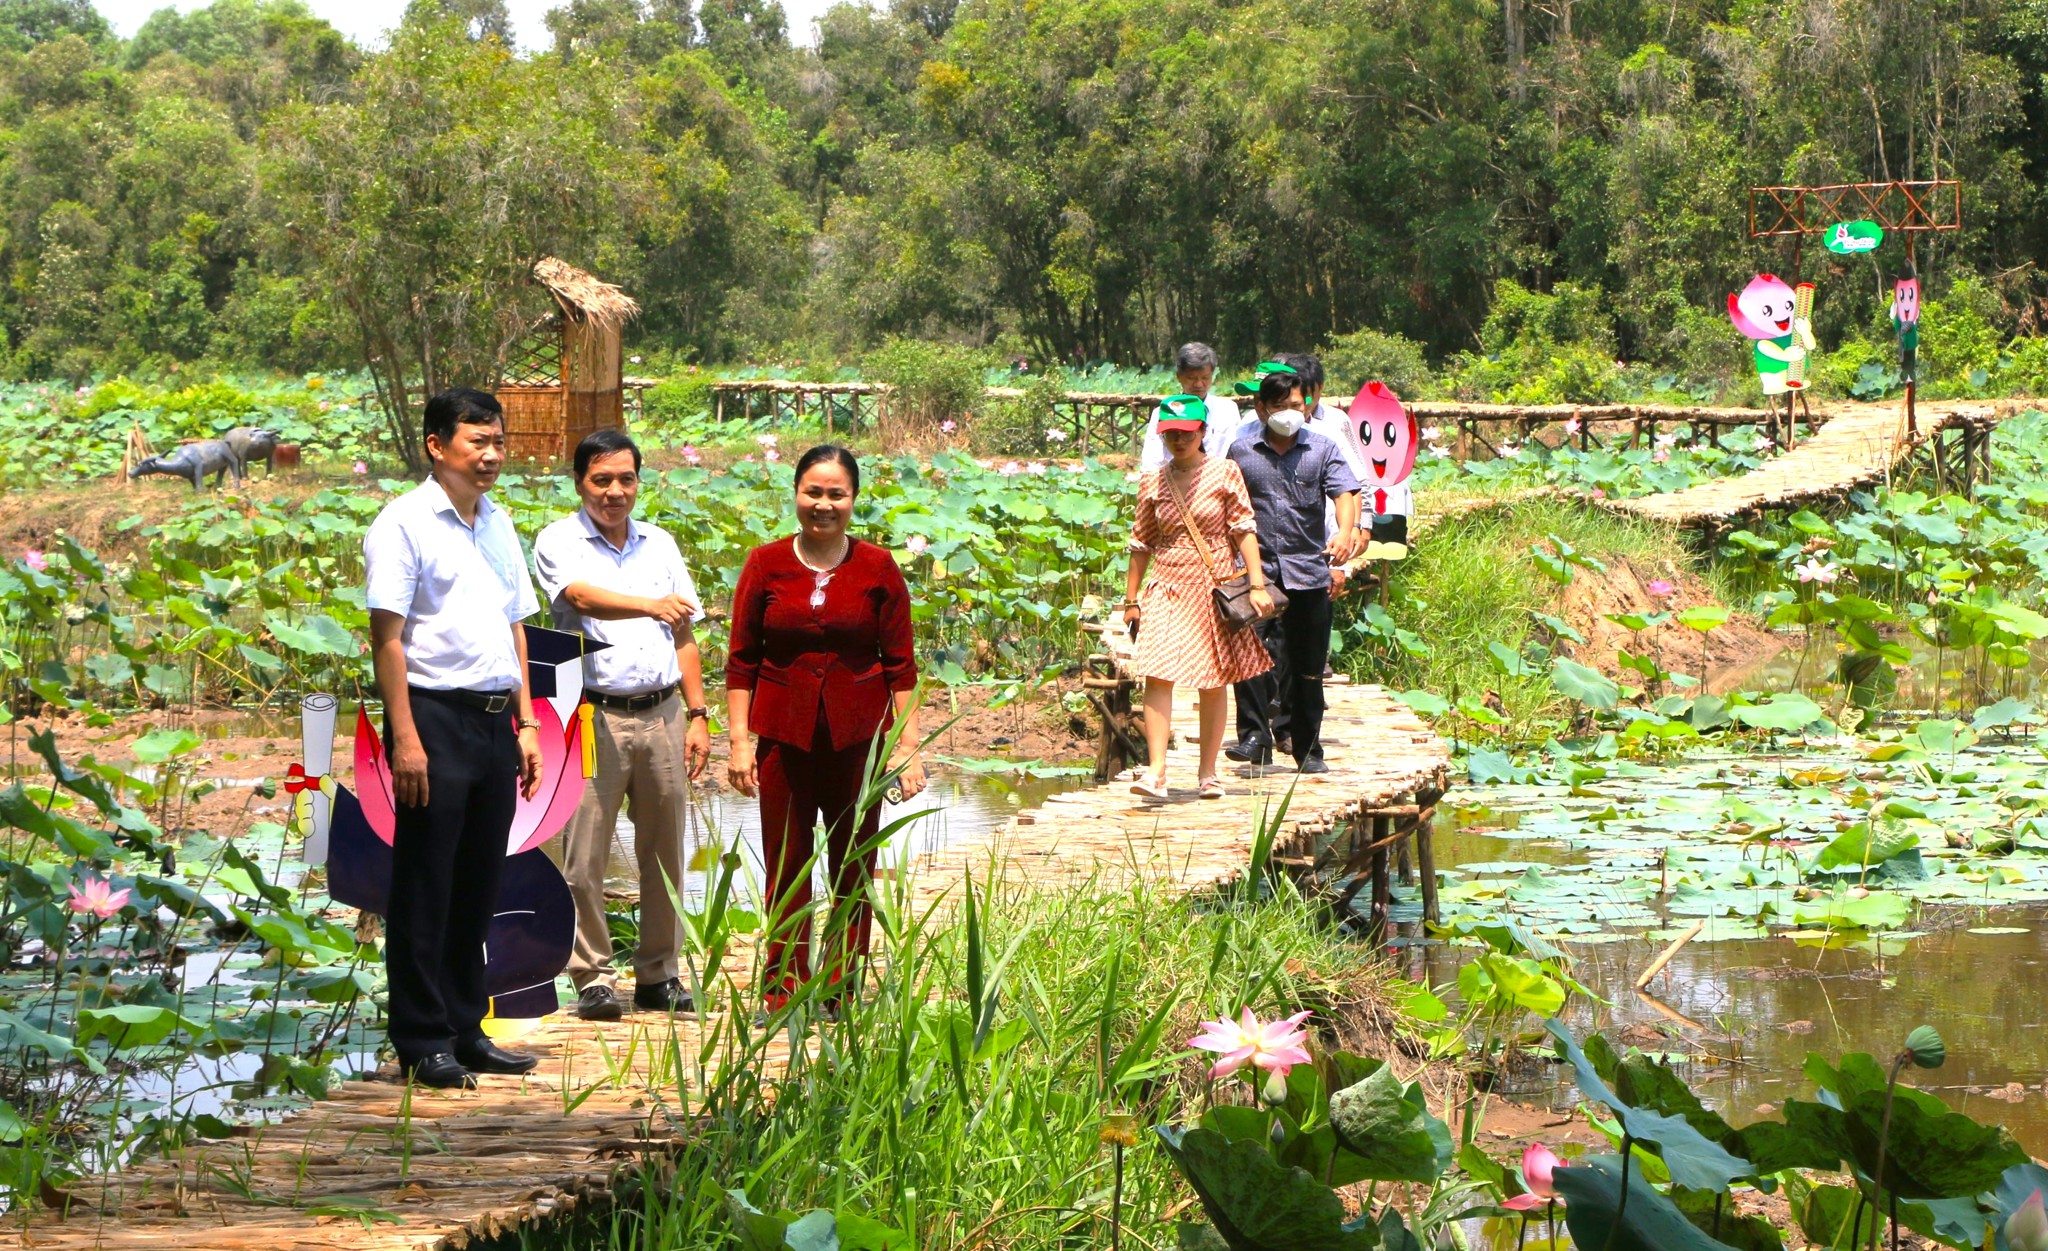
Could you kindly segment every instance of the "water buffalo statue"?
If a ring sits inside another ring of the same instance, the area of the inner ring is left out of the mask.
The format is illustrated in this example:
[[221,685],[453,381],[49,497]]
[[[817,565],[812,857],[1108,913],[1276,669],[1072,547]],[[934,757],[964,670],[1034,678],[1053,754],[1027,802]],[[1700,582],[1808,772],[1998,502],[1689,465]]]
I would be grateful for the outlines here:
[[232,474],[239,485],[243,479],[243,462],[225,440],[215,439],[183,444],[169,452],[140,461],[129,469],[129,478],[155,474],[176,476],[190,480],[195,492],[199,490],[204,476],[210,473],[214,475],[214,484],[217,488],[228,474]]

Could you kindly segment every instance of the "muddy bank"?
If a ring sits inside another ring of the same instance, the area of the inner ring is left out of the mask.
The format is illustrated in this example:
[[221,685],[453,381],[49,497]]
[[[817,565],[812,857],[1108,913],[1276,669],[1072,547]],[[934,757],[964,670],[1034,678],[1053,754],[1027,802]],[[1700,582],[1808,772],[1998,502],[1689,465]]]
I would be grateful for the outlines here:
[[1737,673],[1751,670],[1795,644],[1795,640],[1771,632],[1747,614],[1733,613],[1725,623],[1704,634],[1670,620],[1637,632],[1610,619],[1610,614],[1650,616],[1720,603],[1701,577],[1671,561],[1652,562],[1609,556],[1605,570],[1576,569],[1572,584],[1561,589],[1554,612],[1587,640],[1582,644],[1564,642],[1564,653],[1615,678],[1625,674],[1630,684],[1642,685],[1642,675],[1620,667],[1617,654],[1621,649],[1649,657],[1665,670],[1700,678],[1711,691]]

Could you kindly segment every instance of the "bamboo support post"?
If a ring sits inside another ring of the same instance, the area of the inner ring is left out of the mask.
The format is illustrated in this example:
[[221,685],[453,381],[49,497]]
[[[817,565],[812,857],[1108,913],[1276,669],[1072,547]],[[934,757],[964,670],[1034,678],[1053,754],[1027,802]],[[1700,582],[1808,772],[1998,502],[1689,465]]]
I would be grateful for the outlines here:
[[1703,930],[1706,921],[1702,920],[1695,923],[1685,932],[1661,951],[1634,983],[1634,988],[1639,992],[1696,936]]

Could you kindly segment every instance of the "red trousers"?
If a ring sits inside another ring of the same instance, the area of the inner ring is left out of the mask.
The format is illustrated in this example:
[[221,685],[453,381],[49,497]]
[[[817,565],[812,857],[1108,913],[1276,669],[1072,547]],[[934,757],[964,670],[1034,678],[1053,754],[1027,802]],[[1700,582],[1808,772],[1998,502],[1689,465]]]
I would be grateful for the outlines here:
[[822,821],[827,830],[827,855],[836,920],[844,926],[828,936],[827,958],[830,981],[851,980],[858,959],[869,951],[872,913],[867,891],[875,858],[880,819],[879,802],[856,822],[855,817],[874,741],[864,741],[840,752],[832,749],[822,719],[810,751],[774,740],[762,739],[759,757],[759,789],[770,940],[767,953],[765,997],[776,1007],[811,974],[812,858],[815,852],[815,827]]

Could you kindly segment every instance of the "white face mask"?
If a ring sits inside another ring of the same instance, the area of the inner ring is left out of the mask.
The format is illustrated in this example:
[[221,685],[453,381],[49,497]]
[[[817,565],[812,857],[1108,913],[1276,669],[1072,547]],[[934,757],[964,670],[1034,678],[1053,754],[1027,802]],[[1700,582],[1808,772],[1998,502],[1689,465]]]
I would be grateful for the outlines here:
[[1305,415],[1298,411],[1282,409],[1269,414],[1264,418],[1267,428],[1282,438],[1293,438],[1302,428],[1305,421]]

